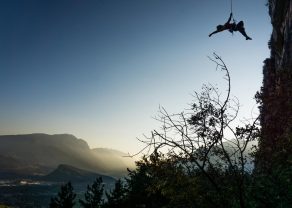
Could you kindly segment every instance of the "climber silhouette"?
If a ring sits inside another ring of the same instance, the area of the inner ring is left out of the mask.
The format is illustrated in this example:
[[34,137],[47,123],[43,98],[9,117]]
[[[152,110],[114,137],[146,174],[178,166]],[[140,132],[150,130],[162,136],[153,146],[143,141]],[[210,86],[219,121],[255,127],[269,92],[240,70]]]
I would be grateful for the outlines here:
[[231,13],[230,12],[230,16],[227,22],[223,25],[217,25],[217,29],[213,32],[209,34],[209,37],[213,36],[212,35],[222,31],[227,30],[232,33],[235,31],[239,31],[246,39],[247,40],[252,40],[252,38],[251,38],[246,34],[243,21],[240,21],[237,25],[235,22],[231,23],[230,22],[233,14]]

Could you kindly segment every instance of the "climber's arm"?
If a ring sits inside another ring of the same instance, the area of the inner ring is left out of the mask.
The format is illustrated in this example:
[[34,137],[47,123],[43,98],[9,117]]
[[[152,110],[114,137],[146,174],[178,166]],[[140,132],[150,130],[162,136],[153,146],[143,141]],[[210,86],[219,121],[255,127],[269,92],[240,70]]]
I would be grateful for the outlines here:
[[225,24],[229,24],[233,15],[231,12],[229,18]]

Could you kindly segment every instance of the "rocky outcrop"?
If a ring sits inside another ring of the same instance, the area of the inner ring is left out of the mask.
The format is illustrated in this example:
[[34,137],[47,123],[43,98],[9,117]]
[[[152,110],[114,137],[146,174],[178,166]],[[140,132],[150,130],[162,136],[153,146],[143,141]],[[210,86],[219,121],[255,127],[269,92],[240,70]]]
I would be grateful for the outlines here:
[[272,39],[273,44],[271,50],[271,58],[275,58],[275,66],[277,69],[289,67],[291,68],[292,64],[292,26],[292,2],[289,0],[270,0],[269,7],[269,11],[271,18],[271,22],[273,26]]
[[278,166],[292,165],[292,1],[288,0],[269,0],[269,12],[273,29],[269,45],[271,52],[270,57],[264,61],[263,74],[263,85],[260,96],[261,104],[260,110],[261,112],[261,116],[262,136],[259,142],[259,151],[257,157],[257,168],[267,171]]

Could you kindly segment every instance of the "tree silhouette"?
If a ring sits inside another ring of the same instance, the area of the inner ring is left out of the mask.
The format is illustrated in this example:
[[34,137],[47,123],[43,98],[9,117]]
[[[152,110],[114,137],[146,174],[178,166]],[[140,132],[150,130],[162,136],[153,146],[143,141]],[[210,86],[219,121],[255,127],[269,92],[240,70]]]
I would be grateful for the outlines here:
[[122,183],[121,179],[118,179],[115,184],[115,188],[111,191],[112,192],[106,193],[107,201],[105,204],[105,207],[110,208],[117,208],[124,207],[125,205],[126,189],[124,186],[123,181]]
[[[151,136],[141,140],[145,144],[145,148],[154,155],[163,152],[179,166],[183,166],[184,172],[195,179],[199,176],[201,181],[208,180],[208,186],[215,197],[210,197],[211,202],[213,200],[213,206],[219,206],[228,207],[227,204],[238,204],[241,208],[246,207],[247,188],[245,187],[252,170],[249,163],[251,159],[247,153],[248,145],[251,141],[256,140],[259,136],[258,118],[254,118],[245,122],[242,126],[235,125],[239,110],[239,103],[236,97],[231,97],[231,80],[228,69],[221,57],[214,53],[214,57],[209,59],[216,64],[216,68],[224,72],[227,83],[227,88],[226,93],[221,93],[217,88],[212,85],[204,85],[202,93],[194,93],[195,100],[190,109],[178,114],[169,114],[162,106],[160,109],[160,116],[156,119],[163,124],[161,130],[153,130]],[[225,199],[228,192],[230,194],[228,200]]]
[[71,182],[68,182],[68,183],[61,186],[61,189],[56,197],[52,198],[51,197],[50,208],[72,208],[75,204],[74,199],[75,201],[76,195],[73,191],[73,187],[71,184]]
[[103,198],[104,189],[104,185],[101,177],[97,178],[96,179],[92,185],[92,186],[87,185],[87,190],[85,194],[84,193],[85,200],[80,199],[79,201],[81,206],[81,207],[88,208],[97,208],[102,207],[103,201],[102,196]]

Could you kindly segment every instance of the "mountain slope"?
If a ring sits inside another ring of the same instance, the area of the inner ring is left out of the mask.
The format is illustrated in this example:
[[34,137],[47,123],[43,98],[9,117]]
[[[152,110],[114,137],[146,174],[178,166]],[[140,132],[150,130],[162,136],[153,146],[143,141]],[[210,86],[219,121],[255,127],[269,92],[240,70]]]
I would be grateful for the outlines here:
[[[82,139],[78,139],[72,135],[66,134],[53,135],[41,134],[29,134],[25,135],[8,135],[0,136],[0,162],[5,165],[5,170],[20,172],[24,174],[38,174],[42,175],[47,174],[56,168],[61,164],[65,164],[86,170],[103,174],[119,177],[126,173],[126,167],[134,168],[134,163],[133,161],[123,162],[124,158],[121,156],[113,155],[112,150],[100,149],[101,153],[100,154],[98,149],[91,150],[86,142]],[[4,170],[4,166],[0,166],[0,172]]]
[[97,177],[102,177],[104,183],[114,183],[115,179],[111,177],[80,169],[72,166],[62,164],[60,165],[59,165],[57,169],[47,175],[42,177],[41,179],[45,181],[60,182],[65,182],[70,181],[74,183],[86,182],[90,182],[94,181]]

